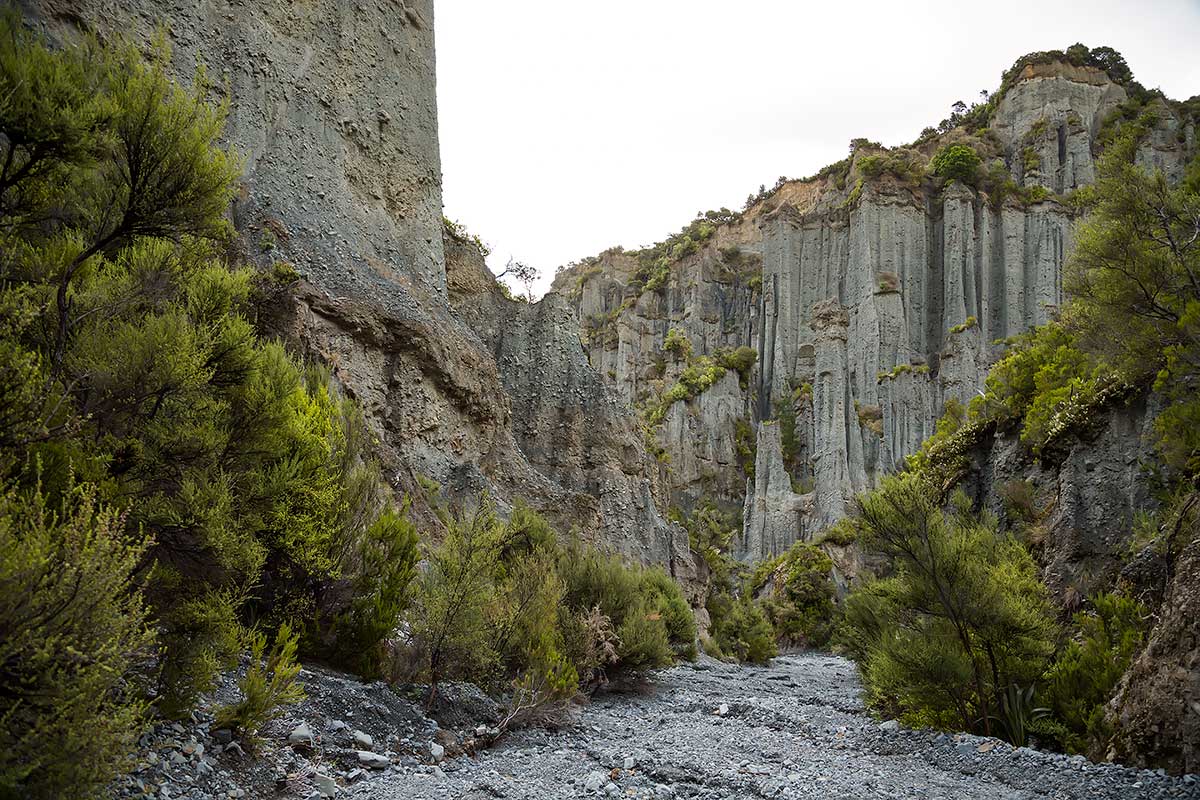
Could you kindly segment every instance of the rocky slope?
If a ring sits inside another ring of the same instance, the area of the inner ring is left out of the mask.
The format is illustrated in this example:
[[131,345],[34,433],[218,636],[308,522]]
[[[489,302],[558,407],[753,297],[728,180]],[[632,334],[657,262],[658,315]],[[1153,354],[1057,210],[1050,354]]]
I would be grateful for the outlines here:
[[[661,363],[660,354],[672,328],[685,333],[698,355],[723,347],[752,346],[759,356],[754,379],[744,391],[728,378],[690,401],[671,404],[658,435],[669,456],[673,501],[687,509],[704,497],[744,508],[743,534],[734,549],[745,561],[765,558],[813,535],[843,515],[846,501],[892,470],[930,434],[948,399],[966,400],[975,394],[1002,340],[1048,320],[1062,300],[1062,273],[1076,217],[1070,194],[1092,181],[1104,120],[1127,100],[1127,90],[1097,68],[1052,63],[1028,65],[1007,87],[992,113],[990,127],[973,135],[960,128],[889,151],[858,141],[849,160],[805,181],[785,182],[718,229],[694,252],[675,261],[656,292],[638,285],[635,255],[613,250],[559,272],[554,288],[571,299],[594,364],[631,403],[652,403],[678,376],[682,365]],[[1158,123],[1138,158],[1177,177],[1195,146],[1195,127],[1157,100]],[[923,178],[927,161],[940,145],[966,141],[984,155],[989,181],[977,188]],[[736,454],[739,419],[754,426],[758,446],[754,481],[745,482]],[[787,423],[783,432],[763,423],[776,419]]]
[[294,347],[328,366],[347,392],[361,402],[395,488],[421,499],[433,480],[445,499],[470,503],[485,490],[504,508],[522,498],[561,524],[643,561],[663,563],[685,582],[697,573],[682,530],[664,521],[658,510],[659,472],[636,422],[624,411],[583,356],[566,310],[557,300],[529,306],[504,299],[480,261],[461,267],[457,283],[448,287],[447,251],[441,209],[432,0],[318,0],[314,2],[152,2],[148,0],[25,0],[25,19],[67,44],[80,29],[146,43],[160,27],[167,34],[173,70],[190,84],[197,64],[214,80],[213,99],[230,103],[226,141],[245,161],[243,189],[232,211],[247,258],[267,269],[286,261],[303,278],[264,309],[269,325]]

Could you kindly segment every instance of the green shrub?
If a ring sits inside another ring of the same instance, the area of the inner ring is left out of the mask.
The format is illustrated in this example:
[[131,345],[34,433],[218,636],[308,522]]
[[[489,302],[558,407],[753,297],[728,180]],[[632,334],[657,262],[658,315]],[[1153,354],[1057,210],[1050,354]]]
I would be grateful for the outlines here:
[[217,709],[213,725],[217,728],[225,728],[244,734],[253,741],[258,730],[269,721],[279,715],[282,706],[298,702],[304,698],[303,686],[296,680],[301,669],[295,658],[300,635],[292,633],[291,626],[285,623],[278,628],[272,645],[264,660],[267,638],[262,632],[254,631],[249,634],[250,664],[245,674],[238,682],[243,697],[237,703]]
[[135,662],[151,654],[152,639],[141,599],[134,590],[133,576],[146,547],[125,542],[122,515],[98,502],[95,490],[86,486],[72,488],[53,506],[39,487],[23,492],[9,486],[0,491],[0,683],[4,688],[0,706],[0,795],[46,799],[95,795],[127,761],[145,721],[146,704],[138,697],[137,686],[125,680]]
[[1101,594],[1091,599],[1092,610],[1077,613],[1072,620],[1076,634],[1059,653],[1045,675],[1044,698],[1055,719],[1065,727],[1065,734],[1059,744],[1070,752],[1093,752],[1102,755],[1108,733],[1104,720],[1104,707],[1141,644],[1147,627],[1147,611],[1135,599],[1119,594]]
[[334,663],[343,664],[367,678],[379,677],[384,655],[384,643],[396,628],[399,620],[409,601],[410,584],[416,573],[415,567],[419,552],[416,527],[407,519],[407,504],[398,511],[388,508],[369,526],[357,545],[358,551],[352,562],[351,579],[352,597],[346,609],[336,616],[333,626],[329,656]]
[[651,568],[643,573],[640,591],[650,605],[660,617],[664,625],[669,643],[676,657],[692,660],[696,657],[696,641],[697,633],[694,616],[678,584],[668,576],[659,568]]
[[669,664],[674,660],[667,631],[661,615],[647,600],[639,596],[627,611],[623,620],[617,627],[619,665],[634,670],[652,669]]
[[440,544],[429,549],[425,557],[429,567],[418,578],[416,596],[409,617],[413,638],[422,657],[425,675],[429,683],[428,704],[433,705],[441,678],[447,674],[481,681],[492,674],[498,658],[494,643],[490,638],[487,612],[496,594],[493,575],[499,552],[502,527],[488,498],[481,498],[477,508],[465,518],[448,517],[446,536]]
[[865,178],[875,180],[888,173],[903,183],[913,185],[919,184],[924,175],[925,169],[924,160],[918,152],[904,148],[898,148],[886,152],[862,156],[855,160],[855,165]]
[[757,444],[757,438],[750,420],[744,417],[735,420],[734,437],[734,443],[740,467],[747,479],[753,481],[755,476]]
[[971,146],[964,144],[952,144],[941,147],[930,161],[929,168],[931,174],[952,180],[957,180],[969,185],[975,185],[977,181],[977,174],[981,164],[981,160],[977,152]]
[[819,535],[816,544],[827,543],[843,547],[853,544],[858,540],[858,531],[851,520],[844,518],[835,523]]
[[774,628],[776,638],[788,643],[810,646],[822,646],[829,640],[834,611],[831,574],[833,565],[829,556],[816,547],[799,541],[777,561],[777,565],[766,579],[767,596],[764,605]]
[[972,730],[979,720],[984,734],[993,734],[992,718],[1001,710],[1000,698],[1012,684],[1028,686],[1039,678],[1053,650],[1057,630],[1045,586],[1041,583],[1033,560],[1021,544],[997,532],[994,520],[969,515],[964,497],[958,499],[952,512],[945,514],[918,477],[905,475],[886,479],[880,489],[857,500],[855,513],[865,549],[892,560],[894,576],[865,584],[853,592],[847,610],[842,639],[859,663],[872,703],[914,724]]
[[663,347],[664,351],[672,354],[675,360],[690,361],[692,353],[692,346],[690,340],[684,332],[677,328],[671,328],[668,333],[664,341]]
[[738,373],[742,389],[748,388],[750,375],[757,360],[757,352],[753,347],[742,346],[732,350],[720,349],[715,352],[713,357],[717,364],[724,368]]
[[712,622],[712,637],[721,653],[740,662],[765,664],[777,654],[775,634],[770,621],[763,607],[744,594],[736,599],[725,592],[709,596],[707,606]]

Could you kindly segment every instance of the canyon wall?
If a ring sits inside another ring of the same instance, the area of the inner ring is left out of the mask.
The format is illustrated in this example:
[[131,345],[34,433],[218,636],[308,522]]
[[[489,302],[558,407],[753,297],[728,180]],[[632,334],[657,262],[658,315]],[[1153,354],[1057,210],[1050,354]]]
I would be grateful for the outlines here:
[[[805,181],[786,182],[718,229],[698,251],[671,265],[669,278],[659,291],[645,292],[633,280],[636,255],[613,250],[560,272],[554,288],[572,299],[593,363],[632,404],[651,405],[683,370],[660,357],[670,330],[684,332],[698,355],[736,346],[754,347],[758,357],[753,380],[744,390],[728,378],[695,397],[671,405],[659,429],[673,502],[688,510],[703,499],[743,510],[743,529],[732,549],[745,562],[777,555],[799,539],[809,539],[844,515],[847,501],[898,467],[929,436],[948,401],[967,402],[980,389],[989,366],[1003,349],[1003,340],[1050,320],[1063,300],[1063,272],[1078,215],[1072,194],[1092,181],[1104,123],[1127,99],[1127,91],[1098,69],[1053,63],[1027,66],[994,106],[989,128],[969,136],[961,127],[892,152],[869,143],[857,144],[847,165]],[[1195,143],[1195,130],[1161,101],[1151,101],[1159,120],[1137,158],[1177,179]],[[977,187],[926,177],[925,166],[938,147],[965,141],[982,154],[988,180]],[[754,479],[736,458],[739,419],[754,426],[756,444]],[[911,160],[919,169],[903,175],[869,167],[893,156]]]
[[555,298],[531,305],[504,298],[479,256],[444,234],[436,104],[433,0],[318,0],[301,4],[280,0],[247,3],[230,0],[25,0],[25,20],[68,47],[82,31],[143,46],[161,30],[170,49],[170,68],[181,82],[192,86],[199,65],[211,80],[210,100],[229,104],[225,141],[244,161],[243,181],[231,214],[240,235],[241,258],[267,270],[284,261],[302,277],[263,308],[263,323],[298,352],[328,367],[345,392],[360,402],[394,488],[415,498],[414,511],[431,531],[438,521],[425,502],[434,484],[442,501],[471,505],[486,491],[504,514],[515,502],[526,502],[545,514],[565,533],[572,531],[639,561],[664,565],[698,597],[701,581],[684,531],[660,515],[661,475],[637,422],[585,358],[568,308]]

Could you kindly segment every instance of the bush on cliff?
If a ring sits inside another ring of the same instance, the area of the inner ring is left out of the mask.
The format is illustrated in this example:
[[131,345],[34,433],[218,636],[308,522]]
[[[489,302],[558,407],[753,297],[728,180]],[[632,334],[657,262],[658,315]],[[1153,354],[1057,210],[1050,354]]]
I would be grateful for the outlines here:
[[982,162],[977,152],[969,144],[955,144],[945,145],[937,151],[930,161],[929,166],[930,173],[936,176],[959,181],[968,185],[975,185],[978,179],[978,172]]

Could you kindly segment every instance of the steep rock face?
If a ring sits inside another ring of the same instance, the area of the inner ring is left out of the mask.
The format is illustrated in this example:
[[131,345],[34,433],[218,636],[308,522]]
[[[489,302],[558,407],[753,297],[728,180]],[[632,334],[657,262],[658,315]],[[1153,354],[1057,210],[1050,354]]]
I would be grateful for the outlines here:
[[130,0],[28,0],[23,4],[55,33],[81,25],[108,39],[118,35],[136,43],[149,42],[161,25],[172,50],[172,64],[181,80],[190,84],[196,65],[204,65],[216,85],[214,100],[229,100],[228,143],[245,159],[244,187],[235,212],[237,224],[255,244],[275,241],[301,273],[332,294],[369,297],[412,314],[419,303],[445,296],[441,231],[441,189],[434,71],[433,0],[366,0],[321,0],[300,4],[279,0],[249,3]]
[[[807,181],[785,183],[717,231],[703,249],[672,266],[668,282],[656,292],[642,292],[631,278],[637,265],[631,255],[611,252],[560,272],[554,288],[572,298],[594,363],[635,405],[672,384],[673,373],[655,370],[669,329],[684,330],[698,354],[747,344],[758,352],[755,378],[740,399],[747,420],[787,418],[794,434],[778,462],[761,449],[781,447],[782,437],[759,435],[759,461],[782,465],[797,489],[785,501],[781,481],[752,483],[741,537],[733,549],[742,560],[757,561],[821,530],[845,514],[846,501],[898,467],[930,434],[948,401],[967,402],[978,390],[1004,339],[1051,320],[1063,299],[1063,268],[1071,250],[1076,216],[1069,194],[1092,181],[1103,123],[1127,98],[1126,89],[1095,68],[1053,63],[1026,66],[992,111],[991,128],[974,139],[991,181],[978,188],[921,178],[925,162],[939,146],[965,140],[960,129],[889,154],[862,145],[840,172],[832,168]],[[692,417],[687,438],[667,424],[659,435],[675,469],[670,476],[673,500],[688,508],[702,497],[740,505],[741,474],[715,480],[690,466],[725,448],[729,402],[716,405],[724,416],[711,416],[703,395],[672,406],[668,420],[683,406]],[[1178,177],[1194,144],[1195,132],[1160,101],[1153,101],[1160,120],[1138,153],[1139,160]],[[917,174],[866,169],[868,159],[906,155],[920,164]],[[738,247],[735,262],[762,260],[757,274],[730,268],[729,248]],[[783,505],[805,509],[797,522],[789,515],[751,513]]]
[[153,2],[149,0],[25,0],[25,19],[65,45],[83,28],[102,37],[146,43],[161,26],[171,47],[171,69],[188,85],[200,64],[215,81],[213,101],[229,100],[226,141],[245,161],[243,184],[232,212],[247,258],[266,268],[278,260],[292,263],[303,279],[264,310],[268,325],[295,349],[327,365],[347,393],[360,401],[393,486],[417,498],[416,512],[435,522],[422,504],[429,478],[442,486],[442,498],[469,503],[486,490],[503,510],[524,499],[560,525],[639,560],[663,564],[693,589],[698,576],[683,529],[665,522],[658,510],[659,472],[638,427],[584,357],[573,320],[558,300],[528,306],[503,299],[481,261],[457,272],[456,307],[451,309],[444,242],[435,86],[432,0],[366,0]]
[[1161,476],[1157,475],[1152,423],[1161,408],[1152,392],[1103,411],[1089,428],[1068,436],[1040,461],[1032,458],[1015,431],[1003,432],[983,443],[971,454],[971,466],[960,484],[977,506],[993,512],[1005,527],[1022,532],[1029,540],[1056,603],[1070,611],[1085,598],[1116,587],[1139,598],[1149,608],[1151,627],[1145,644],[1123,676],[1107,706],[1107,721],[1113,733],[1108,757],[1145,767],[1163,767],[1176,774],[1200,770],[1200,591],[1196,579],[1200,565],[1200,497],[1166,519],[1162,535],[1175,543],[1171,548],[1134,539],[1136,513],[1157,510]]
[[1137,583],[1144,580],[1135,575],[1130,545],[1136,513],[1157,508],[1153,420],[1160,408],[1154,394],[1144,394],[1104,411],[1094,424],[1065,438],[1037,460],[1020,440],[1018,431],[1002,431],[974,451],[970,468],[959,484],[977,506],[996,515],[1003,526],[1032,530],[1030,536],[1044,578],[1061,607],[1072,607],[1083,597],[1115,585],[1122,576]]
[[1108,720],[1115,730],[1112,756],[1140,766],[1162,766],[1174,773],[1195,773],[1200,770],[1200,584],[1195,580],[1200,571],[1200,516],[1194,506],[1180,521],[1179,536],[1183,548],[1169,572],[1169,581],[1158,622],[1150,634],[1147,644],[1126,673],[1108,710]]
[[637,420],[591,365],[581,346],[574,318],[562,297],[551,295],[536,304],[505,298],[475,247],[449,240],[446,250],[451,305],[478,333],[493,356],[514,414],[512,428],[524,458],[550,484],[544,488],[541,506],[550,517],[590,533],[602,532],[604,541],[626,555],[644,562],[663,564],[690,589],[698,587],[698,563],[689,550],[686,531],[662,518],[659,509],[665,498],[660,490],[659,463],[645,451]]

